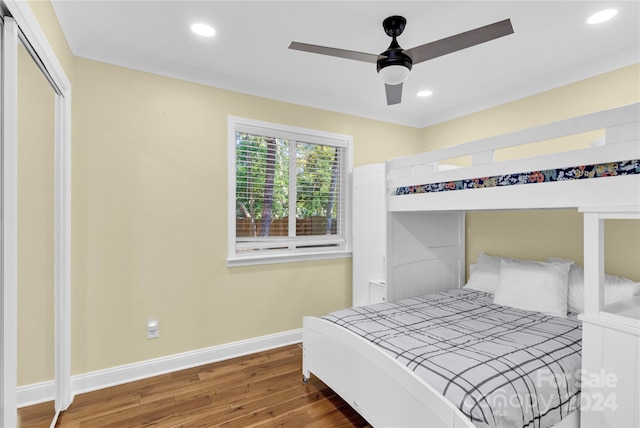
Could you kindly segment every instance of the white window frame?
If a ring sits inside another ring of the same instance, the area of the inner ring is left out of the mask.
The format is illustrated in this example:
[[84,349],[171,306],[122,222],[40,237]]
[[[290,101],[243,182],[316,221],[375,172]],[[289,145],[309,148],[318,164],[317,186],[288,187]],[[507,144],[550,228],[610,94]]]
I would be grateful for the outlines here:
[[[226,263],[228,267],[328,259],[351,257],[351,187],[353,140],[351,136],[261,121],[233,116],[228,116],[228,257]],[[242,132],[314,143],[334,145],[346,148],[346,166],[345,183],[342,189],[343,199],[341,208],[345,210],[344,223],[341,227],[345,243],[339,247],[304,249],[300,248],[283,252],[265,252],[246,254],[237,254],[236,231],[236,132]]]

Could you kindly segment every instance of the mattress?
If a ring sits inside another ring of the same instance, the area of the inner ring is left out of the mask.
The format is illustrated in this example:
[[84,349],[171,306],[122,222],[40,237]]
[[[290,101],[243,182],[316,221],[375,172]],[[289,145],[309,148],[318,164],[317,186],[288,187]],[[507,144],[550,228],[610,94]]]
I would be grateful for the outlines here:
[[324,319],[339,325],[372,342],[432,386],[457,407],[478,427],[550,427],[579,407],[582,325],[573,313],[563,318],[492,304],[492,294],[471,290],[457,289],[388,303],[345,309],[325,315]]

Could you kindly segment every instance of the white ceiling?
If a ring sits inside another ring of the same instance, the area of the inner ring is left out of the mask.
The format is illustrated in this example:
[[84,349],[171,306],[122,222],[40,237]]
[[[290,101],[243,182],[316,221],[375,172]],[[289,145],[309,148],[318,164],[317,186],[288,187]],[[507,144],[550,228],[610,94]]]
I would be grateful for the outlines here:
[[[168,1],[147,0],[139,1],[55,0],[52,4],[74,54],[78,56],[254,95],[417,127],[426,126],[632,64],[640,62],[640,2],[636,1]],[[383,84],[373,64],[291,50],[288,43],[296,41],[377,54],[385,50],[390,42],[380,23],[389,15],[401,15],[407,18],[407,27],[399,39],[400,45],[406,49],[508,18],[513,22],[514,34],[416,65],[404,85],[402,105],[387,106]],[[609,22],[593,26],[585,24],[591,13],[609,7],[619,8],[619,14]],[[216,30],[216,36],[207,39],[196,36],[188,28],[195,21],[211,24]],[[430,89],[435,93],[429,98],[417,98],[416,93],[422,89]]]

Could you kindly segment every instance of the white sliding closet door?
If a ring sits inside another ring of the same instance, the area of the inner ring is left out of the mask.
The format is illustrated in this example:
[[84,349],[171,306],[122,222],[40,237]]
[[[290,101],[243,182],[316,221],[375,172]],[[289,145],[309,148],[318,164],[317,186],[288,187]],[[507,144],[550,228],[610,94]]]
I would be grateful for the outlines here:
[[[66,409],[73,399],[70,375],[70,308],[71,176],[70,83],[29,6],[28,2],[13,0],[0,0],[0,12],[2,16],[0,80],[1,84],[0,123],[1,208],[0,341],[0,427],[17,427],[17,406],[20,402],[47,401],[54,399],[56,412]],[[36,395],[25,398],[17,387],[21,384],[36,385]]]

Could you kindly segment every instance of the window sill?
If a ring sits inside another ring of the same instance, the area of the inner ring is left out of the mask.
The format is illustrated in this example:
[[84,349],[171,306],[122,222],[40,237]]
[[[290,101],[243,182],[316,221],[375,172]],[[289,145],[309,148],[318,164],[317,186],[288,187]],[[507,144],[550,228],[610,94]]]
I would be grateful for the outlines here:
[[228,258],[226,262],[226,267],[235,267],[259,265],[312,261],[345,258],[349,258],[353,255],[351,251],[336,251],[334,252],[321,252],[298,254],[290,254],[264,255],[252,257],[242,257]]

